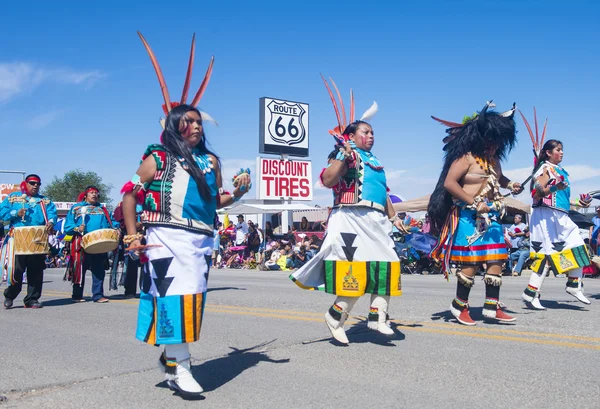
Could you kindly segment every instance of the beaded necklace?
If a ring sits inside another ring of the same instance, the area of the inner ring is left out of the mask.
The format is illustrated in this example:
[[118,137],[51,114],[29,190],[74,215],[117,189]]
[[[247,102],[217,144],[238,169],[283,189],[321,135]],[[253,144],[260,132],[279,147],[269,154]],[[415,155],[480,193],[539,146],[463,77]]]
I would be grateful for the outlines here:
[[[201,153],[197,150],[193,150],[192,155],[196,161],[200,170],[201,170],[203,174],[210,173],[214,167],[212,159],[209,155]],[[176,157],[180,162],[183,169],[187,171],[189,167],[184,158],[180,156]]]
[[380,171],[384,169],[384,167],[379,161],[370,151],[366,151],[356,147],[356,145],[353,141],[349,141],[350,146],[354,149],[358,151],[363,153],[367,158],[367,160],[363,162],[368,166],[374,170],[376,171]]

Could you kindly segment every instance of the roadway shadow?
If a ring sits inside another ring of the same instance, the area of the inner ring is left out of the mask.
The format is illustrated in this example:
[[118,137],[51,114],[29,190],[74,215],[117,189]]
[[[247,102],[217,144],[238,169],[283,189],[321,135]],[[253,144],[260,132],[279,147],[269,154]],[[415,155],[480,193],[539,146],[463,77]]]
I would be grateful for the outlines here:
[[236,290],[243,291],[247,290],[246,288],[230,287],[216,287],[212,288],[209,288],[208,287],[207,292],[217,291]]
[[[585,309],[579,301],[558,302],[552,300],[540,299],[541,304],[545,307],[550,310],[555,309],[569,310],[584,311]],[[533,310],[535,309],[525,306],[522,308],[529,310]]]
[[[360,320],[352,325],[346,332],[350,344],[356,344],[367,343],[389,347],[394,347],[398,346],[392,341],[403,341],[406,337],[404,333],[399,330],[403,325],[392,322],[391,326],[395,333],[393,336],[387,336],[380,333],[367,327],[367,319],[364,317],[354,317]],[[330,343],[337,346],[342,344],[338,343],[334,338],[329,338]]]
[[600,293],[592,295],[591,295],[587,298],[600,299]]
[[204,389],[206,393],[217,389],[236,378],[246,370],[256,366],[262,362],[278,364],[288,363],[291,359],[284,359],[276,360],[269,357],[268,352],[260,349],[264,348],[275,341],[262,343],[252,347],[241,349],[230,347],[232,351],[226,356],[203,362],[202,364],[193,366],[191,371]]
[[[492,319],[485,318],[483,315],[483,307],[470,307],[469,311],[471,318],[475,321],[481,321],[487,324],[505,326],[512,326],[516,324],[516,321],[510,322],[503,322]],[[434,321],[444,320],[444,322],[451,323],[459,323],[456,319],[452,314],[450,310],[446,310],[444,311],[438,312],[431,315],[431,320]],[[520,314],[520,312],[517,312],[508,308],[503,308],[503,312],[504,311],[511,314]]]
[[[70,298],[59,298],[61,299],[57,299],[43,300],[41,301],[44,307],[56,307],[60,306],[69,305],[80,304],[75,302]],[[91,302],[91,297],[90,299],[86,299],[86,302]]]

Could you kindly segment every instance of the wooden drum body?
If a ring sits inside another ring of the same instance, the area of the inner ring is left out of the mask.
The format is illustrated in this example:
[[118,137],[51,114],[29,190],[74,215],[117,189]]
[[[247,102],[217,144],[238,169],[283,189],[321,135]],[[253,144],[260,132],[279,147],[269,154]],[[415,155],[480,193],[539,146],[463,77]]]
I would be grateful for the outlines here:
[[30,255],[47,254],[49,250],[48,236],[45,226],[24,226],[22,227],[16,227],[13,229],[12,236],[14,241],[15,255]]
[[113,229],[99,229],[84,235],[82,239],[82,246],[85,252],[91,254],[100,254],[110,252],[116,249],[119,243],[119,234],[117,230]]

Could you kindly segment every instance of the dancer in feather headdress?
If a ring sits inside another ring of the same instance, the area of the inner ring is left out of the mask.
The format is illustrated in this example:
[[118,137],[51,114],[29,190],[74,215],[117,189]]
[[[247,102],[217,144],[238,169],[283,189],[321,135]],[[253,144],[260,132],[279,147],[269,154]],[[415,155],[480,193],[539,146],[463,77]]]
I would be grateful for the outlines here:
[[[219,158],[208,149],[203,124],[209,118],[196,108],[210,79],[212,68],[212,60],[198,91],[190,104],[186,102],[191,79],[194,56],[194,38],[192,44],[186,79],[180,102],[173,102],[170,98],[161,70],[152,51],[142,35],[138,33],[150,57],[158,77],[165,102],[163,109],[167,115],[161,137],[161,143],[148,146],[136,174],[123,188],[123,214],[127,232],[122,241],[139,255],[140,249],[148,250],[144,266],[136,338],[152,345],[165,345],[159,364],[171,389],[184,396],[196,396],[204,391],[192,376],[189,344],[199,339],[202,324],[213,245],[214,223],[217,208],[229,206],[240,199],[251,187],[249,171],[241,171],[234,179],[235,188],[232,194],[223,191]],[[137,230],[136,203],[143,203],[145,237]]]
[[443,268],[447,278],[451,262],[460,265],[462,270],[457,273],[457,292],[451,306],[451,312],[462,325],[476,325],[469,313],[469,294],[474,282],[474,276],[480,265],[486,263],[487,269],[484,279],[486,287],[486,297],[483,312],[485,318],[508,322],[516,320],[500,309],[498,304],[502,275],[501,265],[507,260],[507,250],[504,240],[501,219],[505,211],[503,196],[500,192],[500,187],[506,188],[515,193],[522,191],[520,183],[511,182],[503,175],[500,163],[515,145],[516,139],[514,116],[515,106],[504,114],[487,110],[494,104],[488,102],[480,113],[471,118],[465,118],[462,124],[433,118],[448,127],[448,136],[444,139],[445,163],[438,182],[429,202],[428,213],[433,226],[440,234],[438,242],[431,255],[434,259],[443,262]]
[[551,269],[556,274],[569,273],[565,291],[584,304],[591,304],[583,293],[583,268],[591,263],[587,248],[579,232],[579,228],[570,218],[568,214],[571,206],[586,208],[590,206],[593,197],[586,193],[574,200],[570,200],[570,186],[567,171],[559,165],[563,158],[563,143],[553,139],[544,142],[546,131],[546,124],[539,139],[536,114],[534,109],[535,135],[523,114],[521,113],[532,141],[536,166],[532,175],[531,192],[533,200],[531,220],[530,256],[534,261],[531,267],[533,271],[528,284],[522,295],[522,299],[532,308],[538,310],[545,310],[540,301],[541,288],[545,278]]
[[392,223],[401,228],[401,223],[394,211],[388,195],[384,168],[371,151],[375,140],[372,126],[366,122],[375,114],[377,107],[376,103],[358,120],[354,120],[354,99],[351,92],[350,117],[347,123],[345,109],[337,87],[332,81],[340,102],[341,114],[335,99],[325,79],[323,78],[335,109],[338,125],[330,134],[336,139],[337,153],[330,157],[329,164],[321,173],[320,178],[323,185],[333,189],[334,197],[334,207],[328,219],[327,233],[318,254],[289,277],[302,288],[321,290],[338,296],[334,303],[325,315],[325,321],[333,336],[339,342],[345,344],[349,342],[343,327],[353,306],[359,297],[367,293],[371,294],[371,306],[368,318],[368,327],[390,337],[395,332],[389,327],[388,310],[390,296],[401,296],[400,263],[391,238]]

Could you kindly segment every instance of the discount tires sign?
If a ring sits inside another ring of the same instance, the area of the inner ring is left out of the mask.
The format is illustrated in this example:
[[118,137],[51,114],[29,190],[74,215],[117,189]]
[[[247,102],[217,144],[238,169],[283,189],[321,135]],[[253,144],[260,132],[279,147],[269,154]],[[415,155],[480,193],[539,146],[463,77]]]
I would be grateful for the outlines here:
[[264,97],[260,99],[260,130],[259,134],[260,138],[260,153],[285,154],[296,156],[304,157],[308,156],[308,139],[308,112],[309,108],[308,104]]
[[276,159],[264,158],[257,158],[258,187],[258,198],[262,200],[275,200],[279,199],[290,200],[301,200],[310,201],[313,199],[312,186],[312,169],[310,161]]

